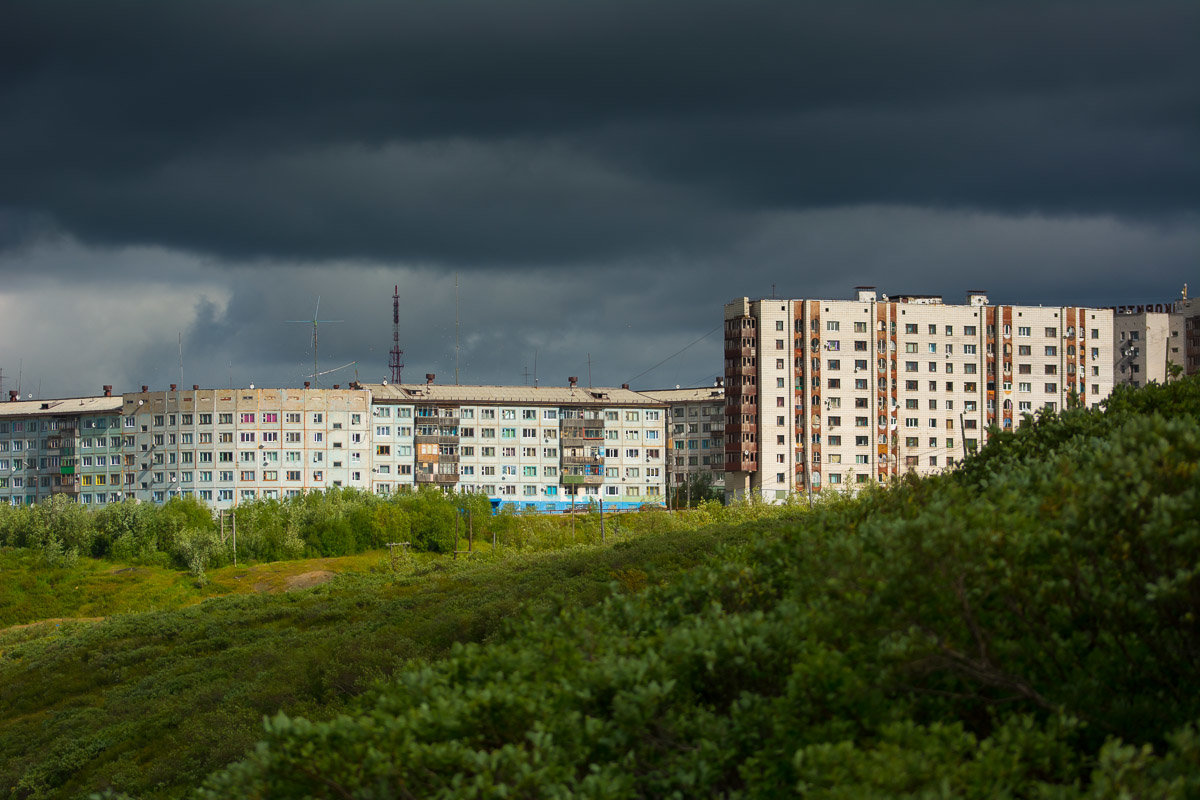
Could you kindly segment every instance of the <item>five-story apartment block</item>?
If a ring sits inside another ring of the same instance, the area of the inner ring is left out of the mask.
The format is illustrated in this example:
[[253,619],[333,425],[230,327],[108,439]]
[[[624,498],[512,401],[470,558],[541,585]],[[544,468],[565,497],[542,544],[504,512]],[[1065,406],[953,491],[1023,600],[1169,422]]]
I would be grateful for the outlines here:
[[123,443],[120,422],[121,397],[111,397],[111,387],[105,387],[105,396],[46,400],[21,400],[11,390],[8,403],[0,404],[0,503],[15,505],[33,504],[57,495],[63,495],[87,504],[113,502],[121,499]]
[[581,388],[573,377],[568,387],[461,386],[436,385],[429,374],[425,385],[370,384],[374,430],[374,487],[381,493],[424,484],[488,494],[494,505],[533,511],[559,511],[595,501],[612,508],[631,508],[664,502],[665,404],[625,388]]
[[719,491],[724,492],[724,456],[725,396],[722,378],[718,378],[714,386],[657,390],[649,390],[642,393],[668,405],[666,467],[668,475],[668,489],[673,492],[687,486],[693,476],[702,475],[707,477],[712,487]]
[[194,495],[213,508],[227,508],[255,498],[279,499],[314,489],[343,486],[371,489],[370,395],[367,391],[350,389],[199,389],[181,390],[174,386],[168,391],[150,392],[143,386],[140,392],[124,395],[121,411],[124,436],[124,496],[160,504],[175,495]]

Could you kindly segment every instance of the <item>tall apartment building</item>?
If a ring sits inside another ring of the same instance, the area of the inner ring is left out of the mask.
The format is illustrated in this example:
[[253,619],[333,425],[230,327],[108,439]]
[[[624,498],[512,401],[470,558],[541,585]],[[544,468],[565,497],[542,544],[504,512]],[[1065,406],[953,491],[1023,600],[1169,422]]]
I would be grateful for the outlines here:
[[713,488],[724,493],[724,461],[725,398],[722,378],[718,378],[714,386],[643,391],[642,393],[667,405],[667,449],[666,464],[669,492],[685,486],[696,475],[705,475]]
[[665,403],[627,388],[580,388],[573,377],[568,387],[469,386],[436,385],[430,374],[426,384],[406,385],[371,384],[367,387],[372,396],[373,487],[382,494],[424,484],[487,494],[496,507],[508,506],[523,511],[562,511],[594,501],[604,501],[605,507],[619,509],[665,502]]
[[0,504],[29,505],[56,495],[64,495],[87,503],[100,496],[102,503],[120,499],[122,448],[121,423],[121,397],[111,397],[111,387],[105,387],[105,396],[44,400],[18,400],[15,391],[9,393],[9,402],[0,404]]
[[874,287],[858,287],[855,300],[797,299],[739,299],[725,306],[726,494],[734,498],[758,493],[768,500],[781,500],[793,492],[810,492],[885,481],[907,473],[925,474],[940,471],[982,444],[990,425],[1004,430],[1019,424],[1023,415],[1044,408],[1061,409],[1073,395],[1083,404],[1096,405],[1112,388],[1113,311],[1072,307],[991,305],[983,292],[970,292],[964,305],[946,305],[938,295],[877,296]]
[[1179,367],[1185,375],[1200,373],[1200,304],[1187,297],[1186,285],[1181,299],[1168,303],[1114,306],[1114,336],[1113,369],[1115,382],[1137,387],[1151,382],[1166,383],[1173,366]]

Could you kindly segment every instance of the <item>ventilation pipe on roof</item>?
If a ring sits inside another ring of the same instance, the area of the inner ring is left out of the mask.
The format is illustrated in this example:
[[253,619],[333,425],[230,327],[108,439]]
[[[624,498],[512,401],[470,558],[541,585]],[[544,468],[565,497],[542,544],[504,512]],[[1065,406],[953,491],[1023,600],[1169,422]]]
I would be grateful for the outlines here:
[[427,373],[425,376],[427,385],[431,385],[435,378],[435,373]]
[[570,376],[568,379],[570,388],[576,387],[578,380],[578,376]]
[[112,385],[103,385],[102,388],[104,397],[112,397]]

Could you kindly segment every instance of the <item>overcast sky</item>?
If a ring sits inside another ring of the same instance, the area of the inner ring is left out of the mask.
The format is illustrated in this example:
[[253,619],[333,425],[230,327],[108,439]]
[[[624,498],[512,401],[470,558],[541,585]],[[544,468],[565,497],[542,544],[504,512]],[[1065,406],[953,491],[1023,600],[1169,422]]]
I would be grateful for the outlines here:
[[[0,15],[0,368],[4,387],[47,397],[183,384],[297,386],[313,372],[310,317],[319,296],[321,371],[356,361],[359,380],[388,378],[393,286],[399,285],[405,381],[454,382],[456,276],[461,320],[459,378],[462,383],[565,384],[568,375],[605,386],[632,380],[635,389],[710,383],[721,370],[722,304],[739,296],[848,297],[856,284],[873,284],[886,293],[940,293],[961,303],[967,288],[984,288],[995,303],[1108,305],[1176,298],[1185,281],[1200,295],[1200,2],[6,2]],[[323,384],[353,380],[354,366],[323,376]]]

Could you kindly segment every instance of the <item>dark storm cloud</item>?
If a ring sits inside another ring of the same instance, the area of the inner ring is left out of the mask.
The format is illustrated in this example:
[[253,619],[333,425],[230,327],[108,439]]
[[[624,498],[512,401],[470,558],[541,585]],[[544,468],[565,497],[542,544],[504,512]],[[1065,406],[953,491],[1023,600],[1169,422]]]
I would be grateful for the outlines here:
[[[1200,203],[1199,5],[1192,3],[564,3],[19,3],[7,5],[0,33],[0,206],[23,220],[47,220],[88,242],[153,244],[235,258],[408,260],[515,266],[709,252],[718,243],[755,235],[758,215],[832,205],[888,204],[1058,215],[1111,214],[1151,218],[1195,212]],[[0,218],[0,247],[23,241],[28,231]]]

